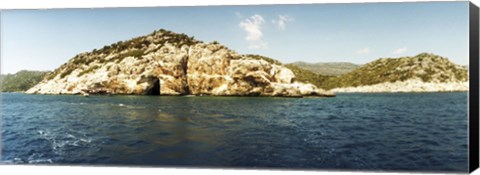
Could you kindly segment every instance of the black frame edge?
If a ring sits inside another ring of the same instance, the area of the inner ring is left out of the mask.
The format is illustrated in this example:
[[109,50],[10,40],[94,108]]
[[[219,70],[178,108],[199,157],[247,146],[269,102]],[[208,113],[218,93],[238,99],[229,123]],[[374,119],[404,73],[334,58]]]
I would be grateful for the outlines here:
[[470,80],[469,89],[469,147],[468,151],[469,153],[469,172],[471,173],[479,167],[479,10],[477,6],[471,2],[469,4],[469,77],[469,82]]

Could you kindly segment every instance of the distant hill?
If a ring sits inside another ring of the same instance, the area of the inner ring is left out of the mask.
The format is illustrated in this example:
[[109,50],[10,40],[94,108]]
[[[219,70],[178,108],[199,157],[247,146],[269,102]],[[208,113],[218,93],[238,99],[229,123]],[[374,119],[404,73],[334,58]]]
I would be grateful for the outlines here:
[[312,71],[296,65],[294,64],[284,64],[279,61],[275,59],[264,56],[259,55],[255,55],[249,54],[251,55],[244,55],[251,58],[264,60],[272,64],[278,65],[282,65],[289,69],[295,74],[296,78],[297,81],[314,84],[318,87],[321,87],[323,82],[330,78],[334,77],[332,76],[319,74],[315,73]]
[[451,62],[446,58],[434,54],[426,53],[422,53],[412,57],[388,58],[382,58],[369,63],[363,66],[343,75],[327,79],[320,87],[322,88],[329,89],[347,87],[352,87],[365,86],[383,83],[403,82],[409,80],[418,80],[427,83],[452,83],[468,81],[468,70],[463,66],[457,65]]
[[286,65],[294,65],[301,68],[308,70],[321,75],[335,76],[342,75],[351,71],[361,66],[359,65],[347,62],[335,62],[315,63],[310,63],[299,61],[291,63]]
[[0,77],[2,85],[1,87],[1,91],[4,92],[22,92],[27,90],[35,85],[43,79],[44,77],[48,72],[46,71],[31,71],[23,70],[14,74],[10,74],[2,75]]

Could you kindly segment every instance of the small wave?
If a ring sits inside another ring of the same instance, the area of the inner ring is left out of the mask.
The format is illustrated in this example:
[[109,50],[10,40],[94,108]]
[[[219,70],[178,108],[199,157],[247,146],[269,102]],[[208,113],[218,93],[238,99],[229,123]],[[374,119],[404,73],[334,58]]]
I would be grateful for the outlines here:
[[38,159],[34,160],[29,160],[28,163],[36,164],[45,163],[55,163],[51,160],[53,159]]
[[224,114],[220,114],[214,113],[216,114],[211,114],[208,116],[215,117],[224,117]]
[[85,139],[81,138],[80,141],[87,143],[91,143],[92,139]]
[[41,130],[38,130],[37,133],[43,136],[44,134],[45,136],[45,131]]
[[45,159],[45,155],[41,153],[34,153],[29,156],[29,157],[24,159],[24,158],[15,157],[13,160],[8,160],[3,162],[8,163],[17,163],[15,164],[22,163],[41,164],[44,163],[54,163],[52,159],[46,158]]
[[121,107],[125,106],[125,105],[121,103],[117,106],[121,106]]
[[65,151],[73,147],[83,147],[87,146],[92,142],[92,138],[86,137],[86,134],[83,134],[83,137],[78,135],[80,134],[78,132],[77,134],[70,132],[68,132],[64,134],[53,134],[47,131],[41,130],[37,131],[37,133],[41,136],[39,137],[49,141],[51,145],[51,148],[54,152],[55,153],[60,155]]
[[28,157],[27,162],[28,160],[28,163],[38,164],[39,163],[53,163],[52,159],[44,158],[45,156],[44,154],[38,153],[33,153],[32,155]]
[[134,142],[133,142],[127,145],[130,146],[136,146],[148,144],[148,142],[143,140],[138,140]]
[[46,131],[42,130],[38,130],[37,133],[39,134],[40,138],[47,140],[52,140],[52,137],[50,133]]
[[25,163],[25,161],[24,161],[20,158],[16,158],[18,157],[14,158],[13,160],[2,160],[1,162],[5,164],[16,164]]

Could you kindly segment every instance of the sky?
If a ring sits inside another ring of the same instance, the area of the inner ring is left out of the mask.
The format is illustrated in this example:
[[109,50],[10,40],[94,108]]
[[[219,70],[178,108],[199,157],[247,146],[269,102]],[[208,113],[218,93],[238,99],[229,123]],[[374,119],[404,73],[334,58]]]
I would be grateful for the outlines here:
[[390,57],[413,56],[422,52],[434,53],[448,58],[455,63],[468,66],[468,2],[418,2],[416,3],[370,3],[336,4],[235,6],[171,7],[127,8],[67,9],[33,10],[4,10],[0,12],[1,46],[1,73],[14,73],[20,70],[53,70],[79,53],[86,52],[123,40],[128,40],[134,37],[145,35],[161,28],[179,33],[184,33],[206,42],[216,41],[241,54],[258,54],[277,59],[284,63],[297,61],[312,62],[348,62],[364,64],[379,58]]

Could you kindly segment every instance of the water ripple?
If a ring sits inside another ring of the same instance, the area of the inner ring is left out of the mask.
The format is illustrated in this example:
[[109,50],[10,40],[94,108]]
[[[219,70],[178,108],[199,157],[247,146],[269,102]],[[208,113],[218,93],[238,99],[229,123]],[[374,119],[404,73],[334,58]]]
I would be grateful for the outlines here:
[[11,164],[110,164],[133,165],[208,166],[328,169],[446,171],[467,172],[467,93],[340,94],[334,98],[296,98],[192,97],[188,98],[174,97],[118,96],[113,97],[93,96],[86,98],[75,96],[50,96],[15,94],[3,94],[2,115],[3,162]]

